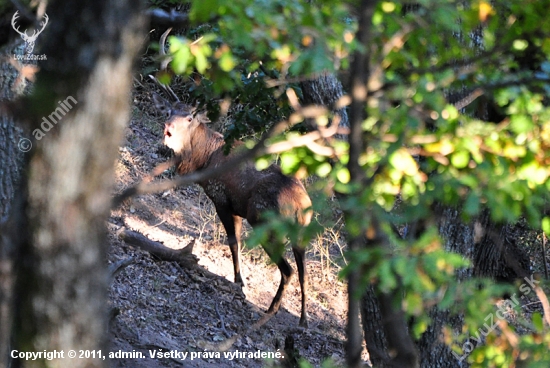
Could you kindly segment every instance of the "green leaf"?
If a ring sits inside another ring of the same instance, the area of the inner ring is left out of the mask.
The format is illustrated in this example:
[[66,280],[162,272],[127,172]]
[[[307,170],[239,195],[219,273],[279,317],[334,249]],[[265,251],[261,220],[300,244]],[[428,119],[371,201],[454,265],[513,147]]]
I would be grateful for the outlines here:
[[537,331],[539,332],[543,332],[544,326],[543,319],[540,313],[538,312],[534,312],[532,316],[532,318],[533,324]]
[[293,172],[297,169],[300,164],[300,159],[296,154],[295,152],[284,152],[281,156],[281,168],[284,173],[288,173]]
[[383,261],[379,268],[380,288],[383,292],[388,292],[395,289],[397,285],[397,281],[393,272],[392,273],[391,264],[389,261]]
[[192,5],[190,15],[191,19],[197,22],[205,22],[212,18],[225,2],[216,0],[195,0]]
[[176,74],[182,74],[186,72],[191,56],[190,50],[185,44],[175,52],[173,60],[171,64],[173,69]]
[[522,39],[518,39],[513,42],[513,48],[516,50],[521,51],[525,50],[528,46],[528,42],[527,41]]
[[332,166],[330,163],[326,162],[323,163],[317,167],[316,171],[316,175],[323,178],[327,176],[331,171],[332,170]]
[[470,155],[469,152],[462,150],[463,151],[458,151],[452,154],[451,159],[451,161],[452,165],[458,169],[462,169],[466,167],[467,167],[468,164],[470,159]]
[[264,170],[269,167],[270,163],[270,162],[268,159],[264,158],[260,158],[256,160],[256,170],[260,171],[263,170]]
[[515,134],[526,133],[532,131],[534,125],[532,119],[524,115],[515,115],[511,117],[511,127]]
[[542,220],[542,229],[546,235],[550,235],[550,217],[544,217]]
[[470,192],[468,195],[464,205],[464,209],[467,214],[471,216],[475,215],[479,212],[481,208],[480,199],[476,192]]
[[347,168],[340,168],[337,172],[336,174],[337,178],[340,182],[345,184],[349,183],[350,179],[350,174]]
[[226,72],[232,71],[236,64],[236,62],[231,52],[227,52],[223,53],[219,60],[219,64],[221,69]]
[[404,149],[399,149],[390,156],[389,161],[393,167],[407,175],[414,175],[418,171],[416,162],[412,156]]
[[204,73],[208,65],[208,62],[206,57],[204,53],[201,50],[195,54],[195,65],[199,73]]

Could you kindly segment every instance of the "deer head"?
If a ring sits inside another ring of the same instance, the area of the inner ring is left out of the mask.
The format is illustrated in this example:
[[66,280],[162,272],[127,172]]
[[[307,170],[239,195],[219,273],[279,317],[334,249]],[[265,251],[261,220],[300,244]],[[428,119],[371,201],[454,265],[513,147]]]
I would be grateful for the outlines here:
[[194,115],[195,109],[189,105],[179,102],[172,104],[153,92],[153,100],[157,109],[166,117],[164,132],[164,138],[163,143],[170,148],[174,150],[174,152],[179,153],[186,149],[189,149],[191,137],[194,130],[201,122],[199,118],[200,115]]

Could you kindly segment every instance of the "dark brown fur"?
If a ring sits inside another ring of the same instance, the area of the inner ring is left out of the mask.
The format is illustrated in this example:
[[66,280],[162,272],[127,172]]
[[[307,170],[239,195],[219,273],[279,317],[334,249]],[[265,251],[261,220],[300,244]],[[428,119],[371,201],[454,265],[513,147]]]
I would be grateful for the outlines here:
[[[283,174],[278,166],[274,165],[263,171],[257,171],[252,163],[247,163],[238,168],[231,169],[217,177],[199,183],[214,204],[218,215],[226,231],[234,265],[235,282],[243,284],[240,272],[239,259],[240,237],[243,217],[253,226],[259,224],[263,211],[274,210],[287,217],[295,218],[303,227],[312,220],[311,201],[305,189],[300,181]],[[193,116],[192,110],[179,103],[172,107],[159,97],[155,96],[155,102],[158,108],[171,116],[165,124],[164,143],[173,149],[178,158],[177,171],[181,175],[201,169],[223,165],[232,158],[233,153],[225,156],[223,152],[224,138],[219,134],[209,129],[201,120],[201,116]],[[274,251],[267,246],[263,246],[272,260],[276,262],[281,274],[281,282],[267,313],[276,313],[280,307],[282,297],[294,271],[283,257],[275,258]],[[307,326],[306,298],[307,276],[305,257],[305,249],[293,245],[293,252],[297,263],[302,295],[301,326]],[[236,142],[232,151],[238,150],[243,142]]]

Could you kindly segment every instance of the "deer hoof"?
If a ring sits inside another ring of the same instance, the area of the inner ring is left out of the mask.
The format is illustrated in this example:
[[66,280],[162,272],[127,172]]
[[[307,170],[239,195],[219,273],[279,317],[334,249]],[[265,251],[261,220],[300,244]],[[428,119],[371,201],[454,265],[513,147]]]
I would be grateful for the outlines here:
[[239,285],[242,289],[245,285],[241,277],[239,276],[241,275],[239,275],[235,277],[235,284]]

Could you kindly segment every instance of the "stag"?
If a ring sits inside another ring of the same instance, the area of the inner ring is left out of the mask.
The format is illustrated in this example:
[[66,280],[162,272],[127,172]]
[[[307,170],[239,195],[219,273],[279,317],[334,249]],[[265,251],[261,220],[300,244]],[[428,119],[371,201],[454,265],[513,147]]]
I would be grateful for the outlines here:
[[[300,225],[305,226],[310,223],[312,215],[310,198],[301,182],[283,174],[278,166],[274,165],[263,171],[257,171],[253,163],[248,163],[238,168],[231,169],[216,177],[198,183],[204,190],[215,206],[217,214],[225,228],[233,262],[235,282],[243,286],[239,263],[240,238],[243,218],[253,227],[261,222],[263,212],[271,210],[278,211],[281,215],[295,219]],[[204,114],[195,114],[191,107],[180,102],[172,104],[154,93],[153,97],[156,107],[167,116],[164,132],[164,144],[175,152],[177,173],[181,175],[195,171],[224,165],[232,158],[232,154],[225,155],[223,151],[224,139],[222,135],[212,130],[205,125],[206,118]],[[283,295],[293,273],[293,269],[282,255],[276,254],[274,248],[263,245],[264,250],[277,265],[281,274],[281,282],[267,313],[274,314],[279,310]],[[298,270],[302,301],[299,325],[307,327],[306,301],[307,297],[307,274],[304,248],[293,244],[292,248]],[[232,148],[237,148],[244,143],[237,141]]]
[[39,34],[42,33],[48,23],[49,19],[48,15],[44,14],[43,20],[40,24],[42,29],[33,31],[32,35],[28,35],[26,29],[25,32],[21,32],[16,24],[17,17],[19,19],[18,10],[13,15],[11,23],[14,30],[21,35],[22,39],[26,42],[26,54],[28,55],[32,54],[35,44],[35,42]]

